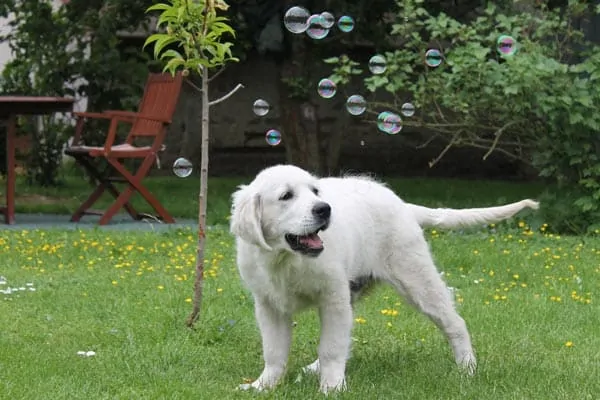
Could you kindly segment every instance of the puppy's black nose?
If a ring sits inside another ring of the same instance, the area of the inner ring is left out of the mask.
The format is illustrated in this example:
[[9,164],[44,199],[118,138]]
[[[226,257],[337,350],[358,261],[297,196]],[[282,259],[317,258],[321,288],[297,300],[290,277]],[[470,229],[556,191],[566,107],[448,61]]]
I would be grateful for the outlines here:
[[315,205],[312,210],[313,215],[321,219],[327,219],[330,217],[331,213],[331,209],[330,205],[324,202],[320,202]]

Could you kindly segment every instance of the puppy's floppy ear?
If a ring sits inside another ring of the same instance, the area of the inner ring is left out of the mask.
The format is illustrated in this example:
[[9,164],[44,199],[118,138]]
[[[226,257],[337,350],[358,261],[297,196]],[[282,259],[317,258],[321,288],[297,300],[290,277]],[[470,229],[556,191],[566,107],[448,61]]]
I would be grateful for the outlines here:
[[262,211],[260,195],[254,191],[251,187],[243,185],[233,194],[233,201],[230,225],[230,231],[235,235],[240,237],[248,242],[270,251],[272,249],[265,241],[261,224],[261,215]]

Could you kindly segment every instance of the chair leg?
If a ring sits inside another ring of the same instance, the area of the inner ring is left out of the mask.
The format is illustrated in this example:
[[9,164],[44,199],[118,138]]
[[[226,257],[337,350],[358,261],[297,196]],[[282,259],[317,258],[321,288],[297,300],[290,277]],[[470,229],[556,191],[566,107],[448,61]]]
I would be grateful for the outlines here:
[[150,168],[155,161],[153,156],[150,155],[145,158],[135,175],[131,174],[126,168],[115,159],[107,159],[110,163],[129,183],[129,187],[132,191],[135,190],[142,195],[142,196],[155,211],[162,220],[166,223],[175,223],[174,219],[156,198],[141,183],[142,179],[146,176]]
[[83,215],[85,215],[87,210],[99,199],[105,190],[105,187],[101,182],[95,189],[92,193],[79,207],[72,216],[70,220],[72,222],[79,222]]
[[[107,172],[100,172],[93,163],[90,157],[85,156],[75,157],[76,162],[83,167],[99,184],[88,198],[76,211],[71,218],[71,222],[78,222],[85,213],[101,196],[106,189],[115,199],[119,199],[122,195],[112,182],[108,181]],[[127,201],[130,196],[128,196],[126,201],[119,208],[123,207],[133,219],[140,219],[139,214],[131,204]],[[105,218],[106,212],[101,219],[101,225],[107,224],[114,214],[108,219]]]
[[[113,203],[104,213],[101,217],[99,221],[99,225],[104,225],[108,223],[116,214],[122,207],[126,207],[134,191],[130,186],[127,186],[120,194]],[[139,214],[134,215],[136,216],[132,216],[134,220],[140,220]]]

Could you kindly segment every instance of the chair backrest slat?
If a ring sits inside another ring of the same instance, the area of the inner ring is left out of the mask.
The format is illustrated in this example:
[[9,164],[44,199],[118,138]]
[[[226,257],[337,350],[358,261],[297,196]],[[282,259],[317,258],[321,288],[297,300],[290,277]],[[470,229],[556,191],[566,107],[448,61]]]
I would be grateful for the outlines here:
[[[176,108],[183,80],[182,74],[178,73],[174,76],[169,73],[163,73],[161,74],[150,74],[146,83],[143,96],[139,104],[138,111],[141,115],[149,116],[171,121]],[[165,123],[142,119],[138,119],[132,126],[129,135],[130,137],[143,136],[147,137],[156,136],[162,133]]]

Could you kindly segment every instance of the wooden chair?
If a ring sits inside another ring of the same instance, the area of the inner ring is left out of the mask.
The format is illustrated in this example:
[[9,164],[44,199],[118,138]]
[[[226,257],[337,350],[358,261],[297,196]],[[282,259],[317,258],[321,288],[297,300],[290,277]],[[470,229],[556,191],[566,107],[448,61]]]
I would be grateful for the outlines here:
[[[131,196],[137,191],[150,204],[157,214],[157,218],[167,223],[175,223],[174,219],[142,183],[152,166],[157,160],[158,152],[164,149],[163,143],[167,128],[175,111],[183,79],[180,72],[174,76],[170,74],[150,74],[137,112],[127,111],[106,111],[101,113],[83,112],[74,112],[77,120],[73,144],[65,150],[65,154],[73,157],[97,182],[97,187],[71,217],[71,222],[77,222],[85,215],[101,215],[99,225],[106,225],[120,209],[124,208],[134,220],[139,220],[149,215],[138,213],[130,203]],[[107,119],[110,123],[104,147],[87,146],[82,141],[84,125],[87,119]],[[90,209],[102,195],[107,190],[116,200],[106,211],[94,211]],[[116,144],[117,128],[120,123],[130,124],[130,129],[124,143]],[[129,159],[142,160],[139,166],[133,174],[122,163]],[[125,189],[120,193],[114,182],[126,183]],[[147,145],[135,145],[141,139],[152,142]],[[103,159],[106,163],[98,163]],[[104,164],[104,168],[97,165]]]

